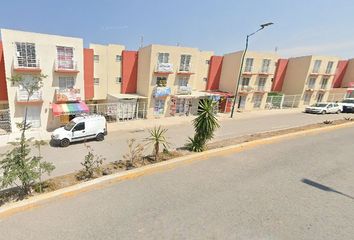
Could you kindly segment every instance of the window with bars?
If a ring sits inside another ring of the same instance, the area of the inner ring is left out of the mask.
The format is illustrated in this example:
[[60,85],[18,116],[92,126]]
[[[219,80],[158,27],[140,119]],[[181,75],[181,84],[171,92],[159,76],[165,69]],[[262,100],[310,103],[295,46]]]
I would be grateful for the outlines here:
[[263,59],[262,64],[261,72],[264,73],[268,73],[269,71],[271,60],[269,59]]
[[244,71],[247,72],[252,72],[253,62],[254,59],[252,58],[247,58],[246,60],[245,67]]
[[249,86],[250,78],[246,77],[248,78],[242,78],[242,87],[246,87]]
[[94,85],[99,85],[100,79],[98,78],[94,78]]
[[57,67],[60,69],[74,69],[73,53],[73,49],[72,47],[58,46],[57,47]]
[[262,101],[263,95],[257,94],[256,93],[253,97],[253,103],[254,101],[253,107],[256,108],[260,108]]
[[120,55],[116,55],[116,59],[115,57],[116,62],[121,62],[122,58],[122,56]]
[[169,63],[169,53],[158,53],[158,63]]
[[265,89],[266,82],[266,78],[259,78],[258,83],[258,90],[260,91],[264,91]]
[[313,93],[307,92],[304,94],[304,105],[309,105],[310,103],[311,98],[312,94]]
[[22,42],[16,42],[17,63],[18,67],[27,67],[34,68],[39,67],[39,64],[36,58],[36,48],[34,43]]
[[188,84],[189,78],[187,77],[180,77],[179,80],[179,86],[188,86]]
[[59,89],[62,90],[69,89],[73,89],[75,85],[75,82],[74,77],[59,77]]
[[313,89],[314,89],[316,81],[316,78],[310,78],[308,84],[308,88]]
[[328,78],[323,78],[321,82],[321,89],[326,89],[327,87],[328,82]]
[[190,65],[191,59],[191,55],[181,55],[180,63],[180,67],[179,71],[190,71]]

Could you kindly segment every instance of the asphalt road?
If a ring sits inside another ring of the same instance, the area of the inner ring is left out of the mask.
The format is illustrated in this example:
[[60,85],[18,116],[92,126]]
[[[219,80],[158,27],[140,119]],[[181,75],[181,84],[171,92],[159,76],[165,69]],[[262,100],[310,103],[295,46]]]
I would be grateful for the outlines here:
[[354,235],[354,156],[353,145],[354,127],[294,138],[271,144],[263,145],[237,153],[227,154],[169,170],[118,183],[105,188],[83,193],[76,196],[49,203],[39,208],[17,214],[1,220],[0,227],[0,235],[2,239],[20,240],[83,239],[87,240],[104,239],[251,239],[305,239],[352,240]]
[[[322,122],[325,120],[341,119],[348,114],[314,115],[297,112],[295,113],[275,113],[271,115],[262,116],[244,119],[240,118],[223,120],[221,123],[221,128],[217,130],[215,140],[223,139],[261,132],[274,130]],[[57,176],[73,172],[82,168],[80,162],[82,162],[86,153],[85,145],[82,142],[73,144],[66,148],[47,146],[43,147],[42,153],[44,160],[53,162],[56,167],[51,176]],[[141,130],[139,131],[122,131],[110,132],[103,142],[89,141],[88,144],[94,148],[96,154],[101,155],[106,158],[106,162],[113,162],[121,159],[124,154],[128,152],[127,141],[130,138],[134,138],[140,141],[149,136],[147,130]],[[193,136],[194,131],[190,122],[168,127],[167,137],[172,144],[172,148],[182,147],[187,142],[188,136]],[[1,147],[0,153],[5,153],[8,147]],[[152,149],[147,147],[146,154],[151,153]]]

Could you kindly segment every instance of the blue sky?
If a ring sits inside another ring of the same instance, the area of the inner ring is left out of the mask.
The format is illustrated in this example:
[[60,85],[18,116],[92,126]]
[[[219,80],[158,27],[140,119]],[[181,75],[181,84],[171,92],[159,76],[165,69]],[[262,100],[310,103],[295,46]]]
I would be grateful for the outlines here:
[[140,44],[140,38],[144,35],[144,46],[152,43],[174,45],[178,43],[183,46],[197,47],[202,50],[212,50],[219,55],[243,49],[245,35],[257,29],[260,24],[266,22],[274,22],[274,25],[254,35],[250,42],[250,50],[273,51],[277,48],[279,53],[285,57],[310,54],[333,55],[345,58],[354,57],[354,1],[346,0],[270,0],[264,1],[238,0],[188,0],[169,1],[155,0],[66,0],[55,1],[45,0],[24,0],[10,1],[2,1],[0,17],[0,28],[5,28],[45,33],[79,37],[83,38],[86,46],[90,43],[116,43],[125,45],[129,49],[137,49]]

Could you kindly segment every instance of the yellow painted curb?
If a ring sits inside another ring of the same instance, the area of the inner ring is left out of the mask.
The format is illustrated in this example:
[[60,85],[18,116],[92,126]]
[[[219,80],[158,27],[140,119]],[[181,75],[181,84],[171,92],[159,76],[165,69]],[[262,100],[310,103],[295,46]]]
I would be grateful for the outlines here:
[[354,126],[354,122],[350,122],[337,125],[329,126],[289,133],[252,141],[229,146],[205,151],[206,152],[196,153],[180,157],[170,160],[154,164],[145,166],[127,171],[105,176],[85,182],[51,192],[32,197],[19,202],[16,202],[0,207],[0,218],[7,217],[19,212],[36,208],[51,200],[59,199],[76,195],[83,192],[101,188],[120,181],[131,179],[150,174],[175,168],[175,167],[184,165],[199,160],[205,160],[211,157],[232,152],[236,152],[260,145],[269,144],[283,139],[310,134],[312,134],[334,130],[347,127]]

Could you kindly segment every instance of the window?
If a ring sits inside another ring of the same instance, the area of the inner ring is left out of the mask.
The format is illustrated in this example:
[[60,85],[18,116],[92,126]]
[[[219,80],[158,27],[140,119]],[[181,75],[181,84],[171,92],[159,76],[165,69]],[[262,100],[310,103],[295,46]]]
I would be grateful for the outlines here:
[[180,67],[179,71],[190,71],[190,67],[191,55],[181,55],[180,63]]
[[188,86],[188,82],[189,78],[187,77],[180,77],[179,80],[179,86]]
[[312,94],[313,93],[307,92],[304,94],[304,105],[309,105],[310,103],[311,98]]
[[94,62],[98,63],[99,61],[99,55],[94,55]]
[[248,78],[242,78],[242,87],[247,87],[249,85],[250,79],[251,78],[246,77]]
[[316,81],[316,78],[310,78],[308,84],[308,88],[313,89],[314,89]]
[[328,82],[328,78],[323,78],[321,82],[321,89],[326,89]]
[[[41,125],[41,107],[39,106],[28,106],[27,109],[27,122],[31,124],[31,127],[35,128],[39,128]],[[23,116],[25,116],[24,114]],[[25,115],[25,112],[24,113]]]
[[209,65],[210,64],[210,60],[206,60],[205,63]]
[[157,77],[156,81],[156,85],[159,87],[166,87],[167,83],[167,78],[165,77]]
[[98,78],[94,78],[94,85],[99,85],[99,83],[100,79]]
[[314,67],[313,66],[313,71],[311,72],[315,73],[318,73],[321,65],[321,62],[323,61],[319,60],[315,60]]
[[122,81],[121,77],[116,77],[116,84],[120,84]]
[[169,53],[158,53],[158,63],[169,63]]
[[80,131],[85,130],[85,122],[81,122],[77,124],[73,129],[73,131]]
[[322,102],[322,101],[324,94],[322,93],[318,93],[317,96],[317,102]]
[[258,85],[258,90],[263,91],[265,90],[266,78],[262,77],[264,78],[259,78]]
[[122,59],[121,55],[116,55],[116,59],[115,57],[116,62],[120,62]]
[[162,115],[164,112],[165,103],[165,99],[163,99],[155,98],[154,113],[154,115]]
[[269,71],[269,69],[271,61],[270,59],[263,59],[261,71],[263,73],[268,73]]
[[72,69],[74,68],[73,55],[73,48],[71,47],[57,46],[57,67],[61,69]]
[[39,62],[37,62],[36,55],[35,43],[20,42],[16,42],[16,47],[17,61],[18,67],[33,67],[31,68],[39,67]]
[[61,90],[70,89],[74,88],[75,82],[74,77],[59,77],[59,89]]
[[209,80],[205,77],[204,79],[203,77],[203,81],[206,82]]
[[331,74],[333,65],[335,63],[333,61],[329,61],[326,68],[326,74]]
[[252,72],[253,62],[253,58],[247,58],[246,61],[244,72]]
[[260,108],[262,101],[263,95],[257,94],[256,93],[253,97],[253,103],[254,101],[253,107],[256,108]]

